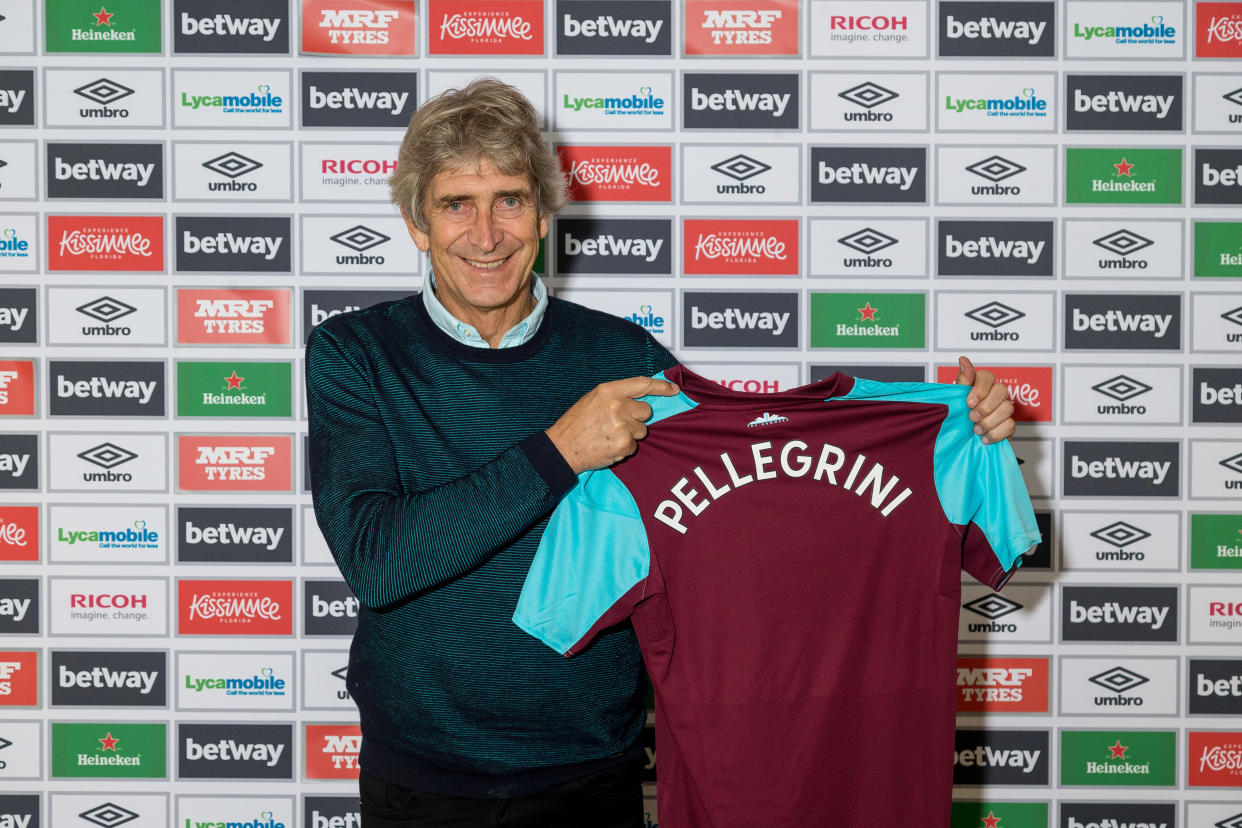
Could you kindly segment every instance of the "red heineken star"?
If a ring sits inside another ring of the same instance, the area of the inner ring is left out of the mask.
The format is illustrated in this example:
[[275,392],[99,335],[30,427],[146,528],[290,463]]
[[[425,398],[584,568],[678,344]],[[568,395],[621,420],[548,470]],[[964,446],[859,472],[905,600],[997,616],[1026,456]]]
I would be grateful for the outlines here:
[[987,817],[981,818],[986,828],[997,828],[999,822],[1001,818],[994,817],[994,812],[990,811]]
[[104,25],[109,26],[111,25],[110,20],[114,13],[107,12],[105,7],[101,5],[100,11],[96,13],[92,13],[96,20],[96,26]]
[[1116,743],[1107,749],[1113,754],[1110,758],[1115,758],[1126,759],[1125,754],[1128,749],[1128,746],[1122,746],[1119,739],[1117,739]]
[[871,307],[869,302],[869,300],[864,308],[857,309],[861,315],[861,321],[875,321],[875,314],[879,310]]
[[103,746],[101,750],[108,751],[116,751],[115,745],[119,740],[111,736],[110,730],[105,737],[99,739]]
[[239,377],[234,369],[231,376],[225,378],[228,389],[239,389],[244,377]]
[[1118,164],[1113,165],[1117,170],[1117,176],[1122,176],[1131,177],[1131,170],[1134,164],[1127,163],[1126,159],[1123,157],[1122,161]]

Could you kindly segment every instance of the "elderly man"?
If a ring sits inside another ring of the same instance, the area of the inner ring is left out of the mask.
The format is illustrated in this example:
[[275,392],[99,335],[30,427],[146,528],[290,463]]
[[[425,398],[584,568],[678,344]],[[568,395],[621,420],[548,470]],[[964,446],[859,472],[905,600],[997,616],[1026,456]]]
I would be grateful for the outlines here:
[[[363,604],[350,656],[348,688],[359,708],[363,736],[360,785],[364,828],[435,825],[642,826],[640,745],[645,691],[636,641],[630,628],[613,629],[577,658],[565,660],[517,628],[510,619],[547,517],[581,472],[621,460],[636,450],[651,409],[637,397],[677,394],[675,385],[648,377],[675,364],[675,359],[640,328],[615,317],[550,297],[531,269],[550,220],[567,198],[557,159],[541,138],[537,114],[516,89],[482,79],[429,101],[415,114],[403,141],[391,187],[416,246],[430,255],[431,271],[421,294],[330,319],[311,333],[307,348],[310,459],[316,516],[345,579]],[[974,381],[972,417],[990,440],[1005,439],[1014,429],[1004,387],[964,360],[959,382]]]

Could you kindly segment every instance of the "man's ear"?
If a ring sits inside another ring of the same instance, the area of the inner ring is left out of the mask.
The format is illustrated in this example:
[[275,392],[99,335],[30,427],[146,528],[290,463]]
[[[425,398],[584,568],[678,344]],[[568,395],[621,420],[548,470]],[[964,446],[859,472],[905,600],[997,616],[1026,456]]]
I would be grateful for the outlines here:
[[410,216],[408,205],[402,204],[400,210],[409,234],[418,249],[424,253],[429,250],[431,241],[430,237],[415,225]]
[[538,220],[538,232],[540,238],[546,238],[549,228],[550,216],[546,214],[541,214]]

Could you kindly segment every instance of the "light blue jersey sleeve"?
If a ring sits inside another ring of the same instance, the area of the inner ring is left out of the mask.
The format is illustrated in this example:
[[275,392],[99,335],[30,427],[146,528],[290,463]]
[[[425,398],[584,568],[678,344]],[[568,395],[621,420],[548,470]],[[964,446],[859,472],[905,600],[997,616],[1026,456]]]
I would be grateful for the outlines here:
[[630,493],[609,469],[584,472],[573,490],[558,505],[545,530],[512,618],[517,625],[565,656],[583,649],[600,629],[627,618],[641,599],[650,564],[649,546],[639,510]]
[[974,432],[966,400],[970,387],[959,385],[923,383],[886,383],[858,378],[846,399],[870,399],[878,401],[937,403],[946,405],[948,409],[936,439],[934,451],[934,479],[939,500],[949,522],[961,528],[963,535],[963,566],[975,579],[999,589],[1021,563],[1023,555],[1039,543],[1040,537],[1033,510],[1014,452],[1008,441],[986,444]]

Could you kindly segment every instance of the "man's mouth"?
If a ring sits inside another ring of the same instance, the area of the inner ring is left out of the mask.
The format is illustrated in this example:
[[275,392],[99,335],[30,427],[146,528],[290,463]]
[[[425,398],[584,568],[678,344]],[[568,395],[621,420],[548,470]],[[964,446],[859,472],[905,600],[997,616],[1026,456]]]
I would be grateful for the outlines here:
[[509,257],[507,256],[504,258],[492,261],[483,261],[468,259],[464,259],[470,266],[482,269],[497,269],[507,262]]

